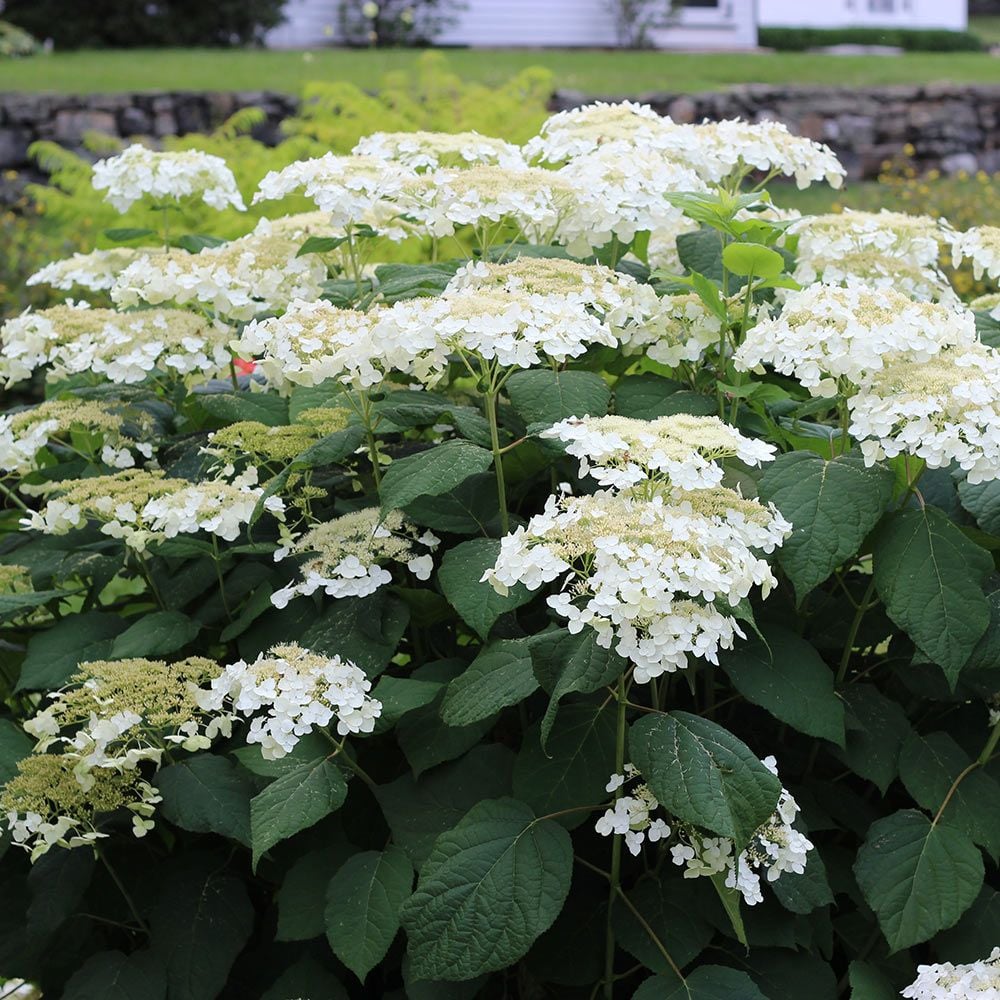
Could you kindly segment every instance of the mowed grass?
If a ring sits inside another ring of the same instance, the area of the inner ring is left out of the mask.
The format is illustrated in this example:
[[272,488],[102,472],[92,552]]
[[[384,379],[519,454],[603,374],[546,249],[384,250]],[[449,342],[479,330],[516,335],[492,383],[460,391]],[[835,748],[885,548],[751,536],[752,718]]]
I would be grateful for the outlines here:
[[[688,92],[717,89],[748,83],[785,83],[851,86],[939,82],[972,83],[1000,83],[1000,60],[981,53],[914,53],[893,57],[861,56],[843,57],[805,53],[756,53],[708,54],[587,50],[480,50],[444,49],[451,69],[465,78],[496,85],[527,66],[543,66],[553,71],[556,86],[599,95],[634,95],[653,90]],[[346,50],[280,51],[195,49],[191,50],[123,50],[66,52],[20,60],[0,60],[0,91],[48,91],[90,93],[152,90],[269,90],[296,93],[310,80],[348,79],[363,87],[376,87],[385,72],[411,66],[421,53],[411,50]]]

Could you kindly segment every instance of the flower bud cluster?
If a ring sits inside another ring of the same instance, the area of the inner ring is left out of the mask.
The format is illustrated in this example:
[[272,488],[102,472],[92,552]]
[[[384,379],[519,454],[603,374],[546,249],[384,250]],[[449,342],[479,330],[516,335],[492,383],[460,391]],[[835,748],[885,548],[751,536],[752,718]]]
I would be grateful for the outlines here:
[[964,964],[945,963],[918,966],[918,975],[916,980],[902,991],[901,996],[910,1000],[996,1000],[1000,995],[1000,947],[995,947],[987,958]]
[[252,719],[246,743],[259,744],[264,759],[280,759],[292,751],[301,738],[317,728],[325,728],[336,719],[338,735],[371,733],[383,707],[379,701],[370,697],[371,683],[362,670],[350,661],[313,652],[292,643],[274,647],[250,663],[242,660],[227,666],[195,697],[199,706],[206,713],[220,713],[234,720],[240,717]]
[[312,594],[319,590],[332,597],[368,596],[380,587],[392,582],[392,575],[383,567],[392,563],[405,565],[418,580],[428,580],[433,567],[432,555],[440,540],[429,531],[422,533],[397,510],[383,514],[379,508],[370,506],[312,527],[288,549],[280,550],[276,558],[294,554],[310,554],[301,567],[301,580],[275,591],[270,598],[274,606],[283,609],[294,596]]

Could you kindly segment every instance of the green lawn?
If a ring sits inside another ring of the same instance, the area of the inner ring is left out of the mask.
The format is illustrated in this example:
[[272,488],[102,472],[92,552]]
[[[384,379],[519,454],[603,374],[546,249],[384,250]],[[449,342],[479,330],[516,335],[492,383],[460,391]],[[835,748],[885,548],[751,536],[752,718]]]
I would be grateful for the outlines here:
[[[448,50],[449,64],[463,77],[495,83],[526,67],[540,64],[553,70],[558,87],[578,89],[594,94],[622,95],[654,90],[698,91],[754,82],[844,85],[899,84],[938,81],[1000,83],[1000,60],[978,53],[917,53],[894,57],[843,57],[808,54],[695,54],[574,50]],[[410,65],[420,55],[410,50],[367,51],[323,49],[307,52],[222,50],[84,51],[0,62],[0,91],[43,90],[84,93],[162,89],[252,90],[267,89],[296,93],[304,82],[344,77],[364,86],[375,86],[386,71]]]

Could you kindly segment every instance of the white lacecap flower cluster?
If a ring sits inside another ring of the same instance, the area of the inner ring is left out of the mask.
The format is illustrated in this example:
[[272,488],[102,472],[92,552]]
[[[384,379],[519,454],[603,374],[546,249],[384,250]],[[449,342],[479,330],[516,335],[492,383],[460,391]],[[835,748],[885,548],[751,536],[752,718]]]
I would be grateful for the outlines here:
[[770,552],[790,533],[791,527],[775,510],[720,487],[646,499],[623,493],[604,492],[582,497],[548,497],[544,511],[503,539],[496,563],[482,578],[502,594],[519,582],[532,591],[562,578],[561,589],[546,601],[573,634],[592,627],[601,646],[614,648],[634,664],[634,677],[640,683],[687,666],[690,654],[716,663],[719,650],[731,648],[736,636],[744,637],[732,612],[754,587],[760,587],[765,598],[775,581],[768,563],[757,552]]
[[952,263],[957,267],[967,260],[971,261],[975,278],[980,279],[985,274],[996,281],[1000,276],[1000,227],[982,226],[973,228],[961,233],[954,233],[951,238]]
[[413,132],[377,132],[361,138],[352,151],[352,155],[399,163],[408,168],[417,171],[433,170],[442,167],[459,167],[477,164],[490,164],[513,168],[525,166],[520,148],[502,139],[486,136],[474,131],[454,133],[417,131]]
[[46,368],[50,380],[88,371],[103,375],[111,382],[130,385],[140,382],[157,369],[183,376],[198,373],[212,378],[227,371],[231,357],[227,345],[233,333],[230,328],[178,309],[147,309],[125,312],[69,304],[21,314],[6,321],[0,329],[0,378],[7,386],[30,377],[38,368]]
[[134,143],[118,155],[98,161],[93,168],[93,188],[106,192],[105,197],[119,212],[125,212],[137,201],[147,197],[158,204],[198,197],[211,207],[221,210],[230,207],[243,211],[245,207],[234,177],[223,159],[200,150],[177,152],[159,152]]
[[392,582],[392,576],[384,566],[394,564],[405,565],[418,580],[428,580],[433,567],[432,555],[440,540],[429,531],[422,532],[398,511],[391,511],[383,515],[379,508],[371,506],[314,526],[292,545],[276,553],[276,559],[292,554],[310,554],[301,567],[301,580],[275,591],[270,598],[274,607],[283,608],[297,595],[307,596],[319,591],[335,598],[368,596],[381,587]]
[[794,377],[817,395],[835,395],[839,378],[857,384],[895,360],[927,362],[947,347],[972,346],[978,341],[972,313],[932,302],[915,302],[900,292],[854,284],[844,287],[830,287],[819,284],[789,294],[779,316],[762,320],[749,330],[733,361],[740,370],[753,370],[765,364],[786,375]]
[[542,432],[540,437],[563,442],[566,452],[580,460],[579,475],[594,477],[601,486],[628,489],[648,480],[661,481],[679,490],[697,490],[719,486],[724,472],[718,460],[734,457],[748,465],[757,466],[774,458],[776,448],[768,443],[748,438],[718,419],[679,414],[650,420],[613,416],[594,418],[567,418]]
[[832,286],[860,282],[873,288],[892,289],[916,300],[956,302],[955,294],[938,264],[942,248],[954,234],[943,220],[882,210],[877,213],[851,211],[805,218],[789,227],[789,233],[798,237],[794,278],[803,286],[818,281]]
[[[660,805],[633,765],[626,765],[625,774],[612,775],[606,790],[615,793],[627,783],[634,783],[628,794],[619,796],[594,826],[600,835],[623,835],[630,853],[638,855],[644,842],[673,841],[669,849],[674,864],[683,867],[685,879],[725,874],[725,886],[739,891],[749,906],[762,902],[761,874],[771,883],[785,873],[803,874],[813,844],[792,826],[800,807],[783,787],[773,816],[755,832],[749,844],[737,854],[732,839],[706,835],[688,824],[676,821],[671,827],[663,818],[653,816]],[[761,762],[777,777],[775,757],[767,757]]]
[[251,662],[239,661],[226,667],[197,698],[199,706],[207,713],[228,713],[234,720],[241,717],[252,719],[246,743],[259,744],[264,759],[280,759],[292,751],[301,738],[315,729],[328,727],[335,719],[338,735],[371,733],[383,707],[379,701],[370,697],[371,682],[360,668],[338,656],[327,656],[289,644],[275,647]]
[[75,253],[71,257],[50,263],[29,277],[26,284],[30,286],[45,284],[64,291],[69,291],[77,287],[93,292],[109,291],[115,284],[119,274],[130,264],[138,258],[163,254],[162,250],[148,247],[138,248],[117,247],[112,249],[96,250],[86,253]]
[[259,313],[282,311],[295,299],[318,300],[327,276],[327,266],[317,254],[297,255],[309,235],[329,235],[331,228],[324,213],[310,213],[275,220],[261,219],[251,233],[217,247],[207,247],[194,254],[181,250],[138,256],[118,273],[111,287],[111,297],[120,308],[168,303],[183,306],[191,304],[211,311],[214,316],[230,322],[248,321]]
[[1000,478],[1000,352],[977,344],[945,350],[927,362],[898,361],[868,377],[849,401],[850,433],[861,440],[861,450],[870,465],[882,458],[908,453],[923,459],[930,468],[948,467],[953,461],[965,472],[970,485]]
[[1000,1000],[1000,947],[995,947],[988,957],[966,964],[954,964],[950,962],[918,966],[918,978],[901,992],[901,996],[910,1000]]

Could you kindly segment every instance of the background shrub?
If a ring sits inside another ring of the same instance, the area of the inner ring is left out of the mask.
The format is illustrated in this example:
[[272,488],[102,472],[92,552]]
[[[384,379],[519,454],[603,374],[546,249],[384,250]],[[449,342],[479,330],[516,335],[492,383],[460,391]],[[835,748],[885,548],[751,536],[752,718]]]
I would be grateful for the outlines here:
[[803,51],[814,48],[844,44],[893,46],[909,51],[981,51],[984,47],[983,42],[975,33],[934,29],[869,28],[865,27],[824,29],[791,27],[768,27],[759,29],[758,38],[761,46],[783,51]]

